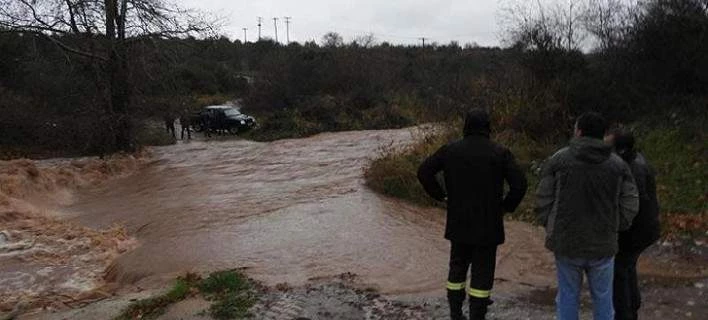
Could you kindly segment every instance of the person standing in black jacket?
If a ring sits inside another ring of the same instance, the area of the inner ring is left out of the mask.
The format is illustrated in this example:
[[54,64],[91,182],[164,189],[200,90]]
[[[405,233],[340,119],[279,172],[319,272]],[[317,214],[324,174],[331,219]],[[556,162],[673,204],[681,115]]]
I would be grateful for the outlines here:
[[635,139],[631,131],[622,128],[613,130],[605,139],[614,145],[615,152],[629,165],[636,182],[639,195],[639,211],[628,230],[619,232],[619,250],[615,258],[615,269],[613,287],[613,296],[615,311],[615,320],[638,320],[638,313],[641,303],[641,298],[638,284],[636,267],[639,256],[645,249],[658,240],[660,236],[659,207],[656,194],[655,176],[653,170],[642,154],[638,153],[634,147]]
[[[490,296],[494,278],[497,245],[504,243],[504,231],[503,216],[505,212],[513,212],[521,202],[527,190],[527,179],[518,166],[511,152],[505,147],[490,140],[490,121],[488,113],[481,109],[473,109],[466,115],[463,139],[444,146],[423,162],[418,171],[418,178],[427,193],[437,201],[447,201],[447,219],[445,231],[445,238],[451,241],[448,282],[446,287],[452,320],[463,319],[462,308],[466,296],[465,289],[467,272],[470,272],[469,304],[470,320],[484,320],[488,307],[492,302]],[[439,183],[436,176],[441,171],[444,177],[444,187]],[[504,196],[504,181],[509,184],[509,192]]]

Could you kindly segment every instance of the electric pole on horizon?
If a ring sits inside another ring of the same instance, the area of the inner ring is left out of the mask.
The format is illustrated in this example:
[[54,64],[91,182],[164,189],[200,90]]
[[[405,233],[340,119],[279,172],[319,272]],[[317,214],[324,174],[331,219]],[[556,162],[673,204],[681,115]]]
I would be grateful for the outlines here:
[[275,38],[275,42],[278,43],[278,39],[277,22],[278,18],[276,17],[273,18],[274,24]]
[[242,29],[244,32],[244,44],[247,43],[247,32],[248,28],[244,28],[246,27],[242,28]]
[[258,25],[257,23],[258,29],[258,41],[262,40],[261,39],[261,30],[262,22],[263,18],[259,16],[257,19]]
[[425,43],[426,39],[429,39],[425,37],[421,37],[419,38],[422,42],[422,47],[425,47]]
[[288,44],[290,43],[289,36],[289,28],[290,20],[293,18],[291,17],[288,16],[284,17],[284,18],[286,26],[286,44]]

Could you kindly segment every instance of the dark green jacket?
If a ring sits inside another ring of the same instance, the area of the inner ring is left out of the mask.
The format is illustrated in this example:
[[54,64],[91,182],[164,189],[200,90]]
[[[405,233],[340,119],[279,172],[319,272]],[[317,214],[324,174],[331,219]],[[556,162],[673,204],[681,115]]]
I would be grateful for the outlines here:
[[629,167],[620,157],[613,153],[610,146],[598,139],[582,137],[573,139],[569,146],[559,151],[546,161],[542,170],[542,174],[537,193],[537,212],[540,222],[547,228],[546,247],[557,255],[573,258],[595,259],[614,256],[618,250],[618,232],[629,228],[634,217],[638,213],[639,201],[637,188]]

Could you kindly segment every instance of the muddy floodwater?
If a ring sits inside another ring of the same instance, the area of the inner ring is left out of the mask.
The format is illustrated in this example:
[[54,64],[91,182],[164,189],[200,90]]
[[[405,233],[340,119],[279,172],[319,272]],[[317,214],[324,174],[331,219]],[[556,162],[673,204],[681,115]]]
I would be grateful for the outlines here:
[[[397,130],[330,133],[303,139],[261,143],[242,140],[194,141],[153,149],[153,162],[132,176],[109,182],[98,188],[79,192],[73,205],[59,208],[64,218],[85,226],[102,229],[120,222],[139,242],[140,246],[116,259],[107,272],[108,279],[124,284],[159,282],[185,271],[206,271],[245,267],[247,274],[269,285],[284,283],[299,285],[311,280],[331,277],[344,273],[356,273],[363,284],[390,295],[441,293],[446,277],[449,243],[442,238],[444,218],[442,210],[417,207],[376,194],[364,187],[363,168],[383,148],[409,144],[415,133],[410,129]],[[553,284],[552,258],[542,247],[542,230],[525,224],[511,222],[507,224],[508,241],[499,251],[497,279],[502,291],[507,283],[517,287],[544,287]]]

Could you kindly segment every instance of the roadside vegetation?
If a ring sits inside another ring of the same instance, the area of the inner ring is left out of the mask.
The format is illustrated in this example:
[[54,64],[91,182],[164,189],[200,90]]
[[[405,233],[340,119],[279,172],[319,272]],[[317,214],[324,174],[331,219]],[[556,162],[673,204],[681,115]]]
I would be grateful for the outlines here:
[[[681,130],[674,127],[648,127],[638,124],[635,128],[641,151],[649,159],[657,174],[657,191],[663,214],[664,234],[668,237],[684,236],[703,237],[708,227],[708,191],[706,187],[708,176],[708,167],[706,162],[708,151],[704,138],[690,135],[690,129]],[[461,123],[451,123],[448,127],[433,129],[414,129],[417,142],[412,145],[397,149],[382,149],[377,157],[365,171],[366,184],[375,191],[390,196],[400,198],[419,205],[444,207],[443,203],[438,202],[426,195],[416,177],[418,167],[424,159],[436,151],[440,146],[462,137]],[[535,188],[539,180],[539,172],[542,162],[556,150],[564,145],[568,140],[550,141],[538,141],[513,131],[493,132],[492,139],[510,148],[529,180],[529,190],[520,207],[509,218],[535,223],[535,215],[533,211],[535,200]]]
[[215,272],[203,279],[194,274],[189,274],[176,280],[171,289],[162,295],[137,301],[130,305],[118,316],[113,320],[155,319],[164,314],[169,306],[191,297],[201,297],[212,302],[211,307],[203,312],[218,320],[235,319],[244,319],[251,315],[247,312],[256,303],[256,294],[252,282],[239,272],[230,270]]
[[[514,59],[500,67],[501,73],[491,77],[473,77],[477,102],[464,106],[488,108],[493,116],[493,138],[512,149],[530,181],[530,192],[513,218],[534,221],[533,202],[538,169],[542,161],[569,140],[574,117],[586,110],[600,111],[615,125],[628,126],[634,130],[641,150],[656,170],[659,200],[662,208],[665,237],[683,236],[704,237],[708,224],[708,150],[706,130],[708,119],[708,86],[700,87],[695,83],[708,84],[703,66],[708,66],[708,49],[697,47],[695,43],[708,41],[708,8],[704,1],[688,0],[672,1],[654,0],[637,4],[608,1],[593,1],[568,8],[529,2],[507,8],[507,39],[517,51]],[[459,112],[434,131],[419,133],[418,141],[412,146],[397,150],[383,150],[366,171],[366,181],[371,188],[385,194],[406,199],[424,205],[437,205],[425,195],[416,178],[416,170],[421,161],[442,145],[461,136],[462,117]],[[596,43],[590,54],[581,53],[579,45],[590,38]]]

